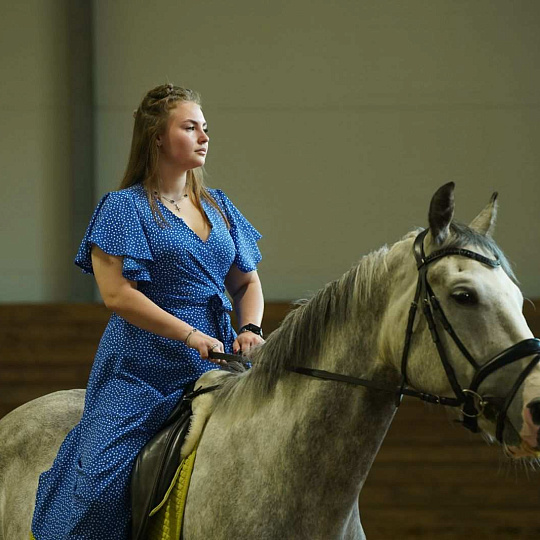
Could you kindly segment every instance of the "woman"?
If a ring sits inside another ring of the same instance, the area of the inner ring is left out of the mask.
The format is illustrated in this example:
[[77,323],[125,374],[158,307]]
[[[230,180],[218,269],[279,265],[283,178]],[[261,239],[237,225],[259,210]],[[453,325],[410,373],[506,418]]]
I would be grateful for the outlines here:
[[[139,451],[158,430],[181,397],[186,385],[220,363],[208,360],[210,351],[246,352],[262,342],[263,295],[256,268],[261,256],[256,244],[260,235],[221,191],[206,189],[201,180],[209,142],[207,125],[196,93],[170,84],[151,89],[137,110],[129,163],[119,191],[109,193],[99,202],[75,260],[85,273],[93,273],[104,302],[113,313],[99,345],[88,384],[84,412],[80,423],[68,434],[51,469],[40,476],[32,530],[36,540],[83,539],[100,540],[130,538],[129,482],[132,465]],[[238,337],[232,328],[228,313],[232,309],[224,288],[231,294],[241,329]]]

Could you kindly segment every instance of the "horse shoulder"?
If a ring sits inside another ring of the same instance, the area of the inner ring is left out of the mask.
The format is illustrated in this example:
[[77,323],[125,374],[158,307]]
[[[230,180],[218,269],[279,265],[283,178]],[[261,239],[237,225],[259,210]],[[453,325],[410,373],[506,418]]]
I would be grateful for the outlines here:
[[54,393],[38,398],[19,407],[0,420],[0,540],[16,539],[28,536],[39,476],[42,472],[50,467],[58,451],[60,445],[69,431],[75,426],[81,417],[84,404],[85,390],[69,390]]

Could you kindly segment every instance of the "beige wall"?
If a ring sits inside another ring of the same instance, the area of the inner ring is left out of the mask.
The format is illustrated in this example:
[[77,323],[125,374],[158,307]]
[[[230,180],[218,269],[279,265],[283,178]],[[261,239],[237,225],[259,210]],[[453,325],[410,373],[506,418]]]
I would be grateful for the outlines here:
[[539,58],[539,6],[538,2],[474,1],[340,1],[246,2],[156,2],[150,10],[147,3],[97,1],[96,6],[97,35],[98,185],[100,192],[115,187],[125,164],[132,121],[131,112],[147,89],[168,80],[196,88],[202,93],[211,134],[208,162],[209,184],[223,188],[264,234],[261,273],[268,299],[301,297],[343,272],[364,253],[396,239],[413,226],[425,224],[429,200],[435,188],[451,179],[457,182],[457,216],[466,222],[476,215],[494,190],[500,191],[501,207],[498,240],[514,262],[527,294],[540,296],[537,204],[540,200],[538,174],[540,169]]
[[[429,200],[435,188],[451,179],[457,183],[457,218],[467,222],[480,210],[494,190],[499,190],[501,207],[497,240],[512,260],[527,296],[540,297],[537,207],[540,200],[540,99],[539,42],[540,4],[536,1],[360,1],[226,2],[211,0],[202,3],[165,0],[146,2],[94,0],[95,63],[96,175],[95,200],[118,184],[126,162],[132,127],[132,112],[147,89],[168,80],[200,90],[212,136],[207,166],[210,186],[222,188],[263,233],[261,275],[268,300],[300,298],[341,274],[364,253],[395,240],[412,227],[425,224]],[[2,258],[0,300],[33,299],[46,301],[56,299],[41,269],[53,268],[58,276],[71,272],[71,253],[62,252],[61,238],[53,235],[59,202],[32,197],[22,211],[14,204],[34,190],[45,193],[48,182],[56,182],[57,192],[64,184],[62,146],[49,153],[43,140],[24,148],[12,137],[2,149],[8,181],[8,200],[0,201],[0,219],[20,224],[23,238],[2,232]],[[48,48],[38,51],[55,69],[61,57],[61,23],[37,12],[50,25],[37,29]],[[8,64],[25,81],[47,70],[35,58],[25,67]],[[27,88],[7,112],[14,130],[18,126]],[[24,29],[29,41],[20,53],[27,56],[39,42],[33,27]],[[45,240],[61,254],[50,265]],[[49,126],[43,115],[42,139],[49,128],[56,134],[61,125]],[[54,88],[61,75],[45,79],[44,86]],[[31,279],[36,285],[24,295]],[[55,110],[52,96],[47,110]],[[17,133],[29,135],[24,126]]]
[[0,149],[2,195],[0,202],[0,302],[45,302],[62,300],[66,294],[66,283],[71,272],[69,250],[69,176],[70,158],[68,150],[69,112],[66,106],[69,92],[66,6],[69,0],[34,0],[12,3],[2,9],[0,20],[0,70],[2,74],[0,86],[0,103],[2,119],[2,142]]

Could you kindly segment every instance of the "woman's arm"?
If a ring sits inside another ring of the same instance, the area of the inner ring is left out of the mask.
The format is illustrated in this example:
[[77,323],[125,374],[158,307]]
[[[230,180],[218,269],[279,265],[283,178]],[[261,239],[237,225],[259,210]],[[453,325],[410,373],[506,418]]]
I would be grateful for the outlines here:
[[[237,317],[239,328],[250,323],[260,326],[261,324],[264,310],[264,301],[261,283],[257,272],[255,271],[245,273],[239,270],[237,266],[233,264],[225,280],[226,287],[232,298]],[[265,341],[261,337],[251,332],[244,332],[239,334],[233,345],[233,349],[236,353],[240,348],[243,352],[247,352],[253,347]]]
[[[184,341],[194,327],[167,312],[158,306],[138,290],[136,282],[127,279],[122,275],[123,257],[107,254],[96,245],[93,245],[91,253],[93,270],[101,295],[106,307],[137,327],[167,338]],[[198,350],[202,358],[208,358],[208,351],[215,343],[220,344],[213,349],[223,353],[223,344],[216,339],[198,331],[191,334],[189,340],[189,346]]]

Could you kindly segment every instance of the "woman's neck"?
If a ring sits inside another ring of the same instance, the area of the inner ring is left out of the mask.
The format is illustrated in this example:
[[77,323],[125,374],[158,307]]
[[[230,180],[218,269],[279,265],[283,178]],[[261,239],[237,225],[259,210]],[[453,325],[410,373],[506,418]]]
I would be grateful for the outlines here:
[[161,194],[170,198],[175,199],[183,195],[186,191],[187,171],[181,171],[177,169],[173,169],[164,165],[160,167],[160,172],[161,184],[160,186]]

